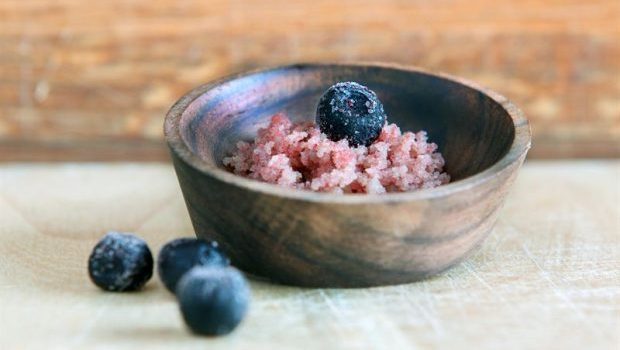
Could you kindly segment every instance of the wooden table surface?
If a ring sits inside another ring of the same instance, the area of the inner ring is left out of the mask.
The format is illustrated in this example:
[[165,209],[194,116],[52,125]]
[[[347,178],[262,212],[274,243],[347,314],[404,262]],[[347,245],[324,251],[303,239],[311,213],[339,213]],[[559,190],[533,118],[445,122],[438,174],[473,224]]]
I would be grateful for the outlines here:
[[68,349],[103,348],[248,349],[339,348],[542,349],[618,349],[620,337],[620,161],[545,162],[526,162],[491,237],[469,260],[435,278],[408,285],[352,290],[294,288],[253,281],[253,302],[247,319],[233,335],[213,340],[191,336],[183,326],[173,297],[155,277],[142,292],[127,294],[105,293],[95,288],[88,280],[85,263],[93,245],[107,229],[134,231],[146,239],[155,253],[169,239],[193,234],[172,168],[165,164],[7,164],[0,166],[0,349]]

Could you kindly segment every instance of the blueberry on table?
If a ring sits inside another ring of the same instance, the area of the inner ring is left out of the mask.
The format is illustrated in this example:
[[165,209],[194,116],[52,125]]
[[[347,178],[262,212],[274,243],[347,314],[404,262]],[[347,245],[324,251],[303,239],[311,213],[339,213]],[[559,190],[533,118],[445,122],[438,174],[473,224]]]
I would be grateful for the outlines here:
[[244,317],[248,308],[250,297],[250,289],[243,275],[236,269],[232,267],[206,267],[200,266],[192,269],[182,277],[177,286],[176,293],[182,315],[189,328],[196,334],[215,336],[227,334],[234,330]]
[[338,141],[346,138],[350,145],[355,147],[361,145],[368,146],[377,139],[386,121],[386,115],[382,104],[375,93],[365,86],[354,82],[340,82],[330,87],[322,96],[317,107],[316,122],[322,132],[326,134],[331,141]]
[[230,265],[230,261],[226,256],[219,248],[217,242],[213,241],[209,242],[201,239],[189,238],[180,238],[169,242],[160,251],[157,262],[159,275],[162,282],[169,291],[174,292],[178,282],[185,273],[195,266],[212,266],[225,267]]
[[88,262],[88,267],[89,275],[94,284],[103,289],[109,291],[131,291],[139,289],[151,278],[153,270],[153,258],[150,250],[145,241],[134,235],[130,234],[115,232],[109,232],[101,239],[93,249]]

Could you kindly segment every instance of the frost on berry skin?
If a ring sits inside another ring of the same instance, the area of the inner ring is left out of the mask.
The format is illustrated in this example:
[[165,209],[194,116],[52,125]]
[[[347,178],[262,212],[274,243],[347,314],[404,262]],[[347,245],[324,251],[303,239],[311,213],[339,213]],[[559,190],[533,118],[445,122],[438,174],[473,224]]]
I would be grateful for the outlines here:
[[105,290],[118,292],[127,291],[133,291],[141,288],[151,278],[153,269],[153,260],[151,252],[144,240],[131,234],[115,232],[109,232],[100,240],[94,248],[89,258],[88,265],[89,276],[95,285]]
[[326,134],[332,141],[347,140],[352,147],[361,145],[368,146],[378,137],[386,121],[386,115],[382,104],[375,93],[363,85],[353,82],[341,82],[330,87],[322,96],[317,107],[316,122],[322,132]]
[[245,316],[250,302],[250,289],[243,275],[236,269],[232,267],[209,267],[199,266],[192,269],[183,276],[177,285],[176,294],[183,318],[190,329],[197,334],[212,336],[228,334],[234,330]]
[[226,255],[220,250],[217,242],[193,238],[181,238],[171,241],[163,246],[158,256],[157,264],[158,266],[158,273],[162,282],[169,291],[174,292],[178,282],[185,273],[196,266],[212,266],[225,267],[230,265],[230,261]]

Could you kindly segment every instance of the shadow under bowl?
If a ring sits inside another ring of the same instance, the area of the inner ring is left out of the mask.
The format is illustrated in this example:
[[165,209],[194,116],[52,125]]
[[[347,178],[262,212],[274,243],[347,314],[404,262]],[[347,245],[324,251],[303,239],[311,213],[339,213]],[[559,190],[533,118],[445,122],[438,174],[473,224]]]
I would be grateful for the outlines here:
[[[197,236],[218,241],[237,266],[246,271],[285,284],[319,287],[360,287],[411,282],[440,272],[464,259],[491,231],[503,202],[530,147],[531,136],[528,122],[520,111],[504,97],[462,79],[411,68],[379,64],[306,64],[287,66],[237,75],[195,88],[179,100],[168,112],[165,122],[165,134],[188,210]],[[356,81],[374,90],[384,104],[389,119],[406,131],[427,130],[430,141],[437,143],[446,161],[445,169],[452,178],[451,183],[433,189],[377,195],[350,194],[342,195],[289,189],[236,176],[222,167],[222,159],[233,151],[237,141],[252,139],[259,128],[267,125],[271,115],[283,111],[294,121],[313,120],[319,96],[330,86],[338,81]]]

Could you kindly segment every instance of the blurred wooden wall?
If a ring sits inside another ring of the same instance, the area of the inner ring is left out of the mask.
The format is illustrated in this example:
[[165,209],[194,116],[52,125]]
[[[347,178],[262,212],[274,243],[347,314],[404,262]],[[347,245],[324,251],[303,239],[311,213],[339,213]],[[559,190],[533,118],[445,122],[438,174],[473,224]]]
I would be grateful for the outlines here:
[[506,1],[484,0],[390,1],[344,0],[337,1],[133,0],[86,1],[82,0],[0,0],[0,160],[53,160],[168,159],[162,140],[162,119],[167,109],[183,93],[194,86],[220,76],[251,68],[303,61],[374,60],[416,65],[473,79],[504,94],[521,106],[531,120],[535,138],[531,157],[620,157],[620,0],[565,1]]

